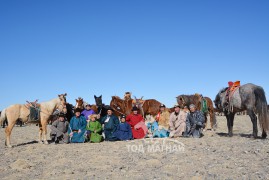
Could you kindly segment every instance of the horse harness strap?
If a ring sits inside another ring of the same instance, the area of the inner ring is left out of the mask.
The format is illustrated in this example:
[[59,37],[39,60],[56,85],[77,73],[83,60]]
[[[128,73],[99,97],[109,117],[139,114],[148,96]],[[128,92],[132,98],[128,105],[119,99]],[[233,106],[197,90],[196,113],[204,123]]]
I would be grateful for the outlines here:
[[121,115],[125,115],[125,114],[117,110],[113,107],[111,106],[112,109],[117,112],[121,114]]

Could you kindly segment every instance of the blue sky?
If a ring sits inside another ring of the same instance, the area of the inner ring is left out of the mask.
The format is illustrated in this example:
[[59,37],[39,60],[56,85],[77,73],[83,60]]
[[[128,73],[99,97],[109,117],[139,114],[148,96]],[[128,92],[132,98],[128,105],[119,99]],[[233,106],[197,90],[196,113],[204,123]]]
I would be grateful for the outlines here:
[[0,7],[0,74],[1,80],[0,109],[16,103],[23,103],[27,100],[47,101],[62,93],[68,93],[67,101],[75,105],[75,98],[82,97],[89,103],[94,103],[94,95],[103,95],[103,101],[108,105],[113,95],[123,96],[124,92],[129,91],[138,97],[144,96],[145,99],[155,98],[168,106],[172,106],[176,101],[175,96],[182,94],[193,94],[197,92],[214,99],[218,91],[230,81],[240,80],[242,84],[253,83],[262,86],[266,92],[266,96],[269,102],[269,85],[268,81],[269,73],[268,65],[269,55],[269,0],[228,0],[222,1],[210,0],[132,0],[102,0],[98,1],[82,0],[78,1],[70,0],[39,0],[0,0]]

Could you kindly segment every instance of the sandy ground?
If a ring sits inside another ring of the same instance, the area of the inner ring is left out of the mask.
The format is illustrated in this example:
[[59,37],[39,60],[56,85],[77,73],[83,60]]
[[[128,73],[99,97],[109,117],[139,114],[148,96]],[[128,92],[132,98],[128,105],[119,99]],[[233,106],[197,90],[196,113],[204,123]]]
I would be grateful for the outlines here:
[[[0,129],[1,136],[0,147],[0,169],[1,179],[269,179],[269,148],[268,139],[253,139],[249,136],[252,132],[252,125],[248,116],[237,116],[234,125],[234,136],[231,138],[226,136],[227,131],[226,120],[222,117],[217,117],[218,123],[218,129],[215,131],[206,131],[204,137],[200,139],[184,138],[175,138],[173,143],[170,139],[144,140],[139,140],[124,142],[105,142],[97,144],[92,144],[88,143],[82,144],[46,145],[37,143],[38,127],[33,125],[22,127],[14,127],[11,142],[15,147],[7,149],[4,145],[4,128]],[[161,149],[158,143],[161,144],[166,141],[165,148]],[[261,135],[261,131],[259,131],[259,136]]]

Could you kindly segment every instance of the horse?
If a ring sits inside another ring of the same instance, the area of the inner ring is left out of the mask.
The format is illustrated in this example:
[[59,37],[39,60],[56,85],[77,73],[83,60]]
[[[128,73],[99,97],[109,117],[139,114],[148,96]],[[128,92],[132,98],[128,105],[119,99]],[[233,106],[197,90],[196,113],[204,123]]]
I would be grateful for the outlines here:
[[217,109],[224,111],[227,120],[228,134],[231,138],[233,135],[233,125],[235,113],[240,112],[246,110],[251,119],[253,127],[253,137],[256,138],[258,137],[257,118],[256,114],[258,114],[259,123],[262,130],[262,138],[266,138],[267,136],[266,132],[269,130],[269,114],[267,108],[267,101],[265,95],[264,89],[261,87],[251,83],[249,83],[238,87],[231,96],[229,103],[229,108],[224,108],[226,103],[226,96],[228,87],[221,89],[216,96],[214,102]]
[[149,114],[153,116],[156,116],[158,114],[159,110],[159,108],[161,104],[160,102],[154,99],[152,99],[142,100],[143,97],[142,97],[139,99],[138,100],[135,96],[135,102],[133,102],[140,110],[143,117],[145,117],[145,115]]
[[78,97],[78,99],[75,99],[76,101],[75,109],[79,108],[80,109],[81,109],[82,112],[84,110],[87,103],[82,99],[84,98]]
[[127,115],[131,114],[132,110],[132,104],[133,100],[131,99],[121,99],[120,97],[116,96],[112,96],[112,100],[110,102],[110,107],[114,110],[114,114],[117,116],[123,115]]
[[[44,144],[48,144],[47,137],[47,125],[49,117],[51,116],[53,112],[57,109],[64,113],[68,112],[67,111],[66,106],[66,98],[67,94],[60,94],[62,95],[58,95],[58,97],[49,101],[40,103],[40,121],[38,121],[39,125],[39,143],[43,143],[41,139],[42,139],[42,135],[44,135],[43,138]],[[1,114],[0,121],[3,122],[6,118],[8,121],[8,125],[6,129],[5,128],[6,138],[5,145],[8,147],[12,147],[10,142],[10,138],[12,130],[17,120],[19,119],[23,122],[27,122],[29,120],[30,110],[23,104],[16,104],[8,107],[4,109]]]
[[[185,106],[189,106],[190,104],[194,104],[197,108],[198,109],[200,110],[202,106],[202,99],[201,95],[196,94],[194,95],[180,95],[176,97],[177,101],[177,102],[182,109]],[[209,112],[210,117],[211,129],[215,130],[216,128],[217,127],[215,114],[212,100],[208,97],[203,97],[204,100],[206,100],[207,106],[207,108],[203,111],[205,118],[205,127],[207,127],[207,116]]]
[[[80,98],[76,99],[76,103],[75,108],[78,108],[82,110],[80,111],[83,111],[88,103],[83,100],[83,98],[79,97]],[[91,104],[91,108],[95,113],[99,113],[98,112],[97,106],[93,104],[92,106]]]
[[104,104],[103,104],[102,100],[102,96],[101,94],[98,98],[95,94],[94,97],[96,104],[98,112],[98,114],[99,114],[101,118],[107,115],[107,111],[109,108],[109,106]]

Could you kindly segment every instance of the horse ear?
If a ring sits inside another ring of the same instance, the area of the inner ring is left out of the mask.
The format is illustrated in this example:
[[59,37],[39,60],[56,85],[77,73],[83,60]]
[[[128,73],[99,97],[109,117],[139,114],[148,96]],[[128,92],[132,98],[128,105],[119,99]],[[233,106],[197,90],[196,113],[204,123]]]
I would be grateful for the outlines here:
[[65,93],[64,96],[67,96],[67,93]]
[[99,97],[102,98],[102,95]]
[[95,94],[94,97],[95,98],[97,98]]
[[77,98],[76,100],[75,98],[76,102],[78,102]]
[[143,95],[141,98],[142,101],[143,97]]

